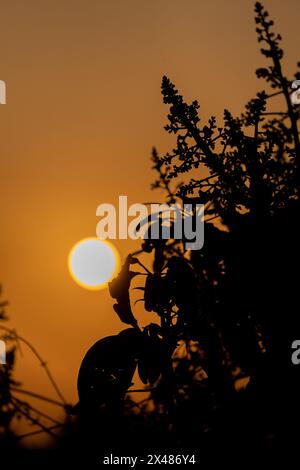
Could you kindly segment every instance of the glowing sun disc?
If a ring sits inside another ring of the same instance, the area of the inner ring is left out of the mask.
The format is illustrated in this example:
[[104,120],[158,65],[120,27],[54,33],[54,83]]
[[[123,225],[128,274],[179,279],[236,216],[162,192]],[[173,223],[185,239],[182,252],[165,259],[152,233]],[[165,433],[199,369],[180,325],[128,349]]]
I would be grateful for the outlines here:
[[119,255],[115,247],[110,242],[101,240],[95,237],[91,237],[78,241],[70,251],[68,259],[68,266],[70,274],[74,281],[81,286],[89,290],[99,290],[106,287],[109,281],[115,276],[120,265]]

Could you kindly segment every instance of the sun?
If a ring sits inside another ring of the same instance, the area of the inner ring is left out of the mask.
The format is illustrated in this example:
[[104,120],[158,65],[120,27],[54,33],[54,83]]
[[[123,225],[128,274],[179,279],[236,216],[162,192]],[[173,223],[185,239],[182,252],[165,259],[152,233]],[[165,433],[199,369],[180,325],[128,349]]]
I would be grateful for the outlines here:
[[99,290],[107,287],[109,281],[112,279],[119,269],[120,265],[120,257],[118,252],[114,246],[110,242],[101,240],[96,237],[90,237],[81,240],[74,245],[69,254],[68,259],[68,268],[71,276],[78,285],[89,290]]

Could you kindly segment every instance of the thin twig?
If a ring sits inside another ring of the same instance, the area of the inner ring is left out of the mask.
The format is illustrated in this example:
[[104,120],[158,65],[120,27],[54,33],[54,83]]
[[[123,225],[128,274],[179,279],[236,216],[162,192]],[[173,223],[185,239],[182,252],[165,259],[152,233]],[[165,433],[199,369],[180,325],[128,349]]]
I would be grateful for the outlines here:
[[8,332],[14,337],[18,339],[28,346],[28,347],[38,359],[41,365],[44,369],[54,389],[64,405],[68,405],[53,377],[46,363],[41,356],[34,346],[27,340],[16,333],[16,331],[3,326],[1,326],[0,329],[2,329]]
[[34,398],[36,398],[61,407],[64,408],[69,405],[65,405],[58,401],[41,395],[31,391],[26,390],[13,386],[12,386],[9,388],[13,391],[30,396]]
[[58,436],[55,434],[51,432],[51,430],[42,424],[36,419],[34,418],[20,406],[19,405],[13,397],[11,400],[16,410],[20,413],[35,425],[40,427],[41,429],[42,430],[47,433],[52,437],[55,439],[58,439]]
[[[44,429],[40,429],[42,430],[33,431],[22,435],[17,435],[16,434],[15,439],[18,440],[28,437],[45,432],[46,432]],[[60,424],[56,425],[46,428],[47,430],[47,432],[55,429],[60,428],[64,426],[65,426],[65,422],[64,424]]]
[[32,406],[32,405],[22,401],[23,400],[20,400],[16,397],[12,397],[21,405],[25,405],[29,408],[34,412],[39,414],[41,416],[55,424],[63,424],[53,418],[47,414],[43,412]]

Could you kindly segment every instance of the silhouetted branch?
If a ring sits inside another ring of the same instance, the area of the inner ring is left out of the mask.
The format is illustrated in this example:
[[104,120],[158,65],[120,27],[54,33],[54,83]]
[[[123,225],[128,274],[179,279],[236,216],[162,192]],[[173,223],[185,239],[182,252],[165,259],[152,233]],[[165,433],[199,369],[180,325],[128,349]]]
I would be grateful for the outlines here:
[[12,398],[11,400],[13,404],[17,411],[21,414],[33,424],[41,428],[42,431],[45,432],[52,437],[57,440],[58,436],[51,431],[51,429],[50,429],[45,426],[38,420],[32,417],[29,412],[27,412],[24,408],[24,406],[20,405],[19,404],[16,399]]
[[65,424],[59,424],[39,430],[30,432],[22,435],[16,435],[15,438],[16,440],[20,440],[25,438],[34,436],[35,435],[40,434],[45,432],[48,433],[56,429],[57,429],[61,428],[65,426]]
[[54,405],[56,405],[66,409],[69,405],[62,404],[61,402],[55,400],[44,396],[37,393],[19,388],[20,387],[10,386],[11,390],[16,392],[30,396],[34,398],[41,399],[39,400],[45,401]]
[[66,401],[63,396],[48,367],[46,362],[43,359],[36,349],[29,341],[17,334],[15,330],[5,327],[1,326],[0,329],[2,329],[8,332],[12,337],[17,339],[27,345],[28,347],[36,357],[39,361],[41,366],[44,368],[45,372],[49,379],[54,389],[64,405],[67,405]]

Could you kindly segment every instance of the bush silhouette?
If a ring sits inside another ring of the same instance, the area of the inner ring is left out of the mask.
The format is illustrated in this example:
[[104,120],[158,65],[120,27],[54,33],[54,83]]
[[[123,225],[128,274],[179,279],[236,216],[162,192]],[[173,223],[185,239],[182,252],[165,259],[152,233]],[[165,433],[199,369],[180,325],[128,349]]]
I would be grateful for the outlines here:
[[[282,69],[281,37],[273,32],[273,23],[260,3],[255,4],[256,29],[262,53],[268,61],[268,67],[256,70],[257,77],[264,80],[267,87],[250,100],[241,116],[235,117],[225,109],[223,123],[218,125],[213,115],[205,124],[200,117],[198,101],[187,104],[168,77],[162,79],[163,102],[169,107],[167,131],[177,137],[174,149],[160,158],[155,148],[152,155],[153,167],[159,175],[152,187],[166,190],[166,202],[187,201],[205,203],[205,242],[202,250],[187,252],[183,240],[143,240],[142,251],[153,255],[153,267],[151,273],[135,256],[129,255],[120,274],[110,285],[110,294],[116,301],[114,308],[121,321],[132,327],[112,339],[91,362],[84,360],[79,381],[80,404],[91,403],[87,388],[91,383],[82,379],[84,373],[101,364],[101,378],[94,372],[93,381],[110,392],[105,403],[101,392],[92,400],[93,430],[102,428],[101,419],[113,403],[115,417],[122,425],[120,435],[113,430],[107,442],[116,447],[133,442],[142,449],[172,447],[201,449],[205,453],[214,448],[235,452],[263,451],[272,455],[289,439],[295,439],[297,435],[299,372],[291,362],[291,344],[300,332],[298,308],[299,226],[296,219],[299,212],[300,151],[298,127],[299,107],[291,102],[293,80],[286,78]],[[157,313],[157,322],[140,329],[130,304],[130,287],[132,279],[142,273],[147,280],[141,286],[145,310]],[[131,384],[135,360],[140,378],[150,392],[150,396],[138,407],[124,394]],[[107,428],[116,429],[116,420],[106,422]],[[300,78],[298,71],[294,79]]]

